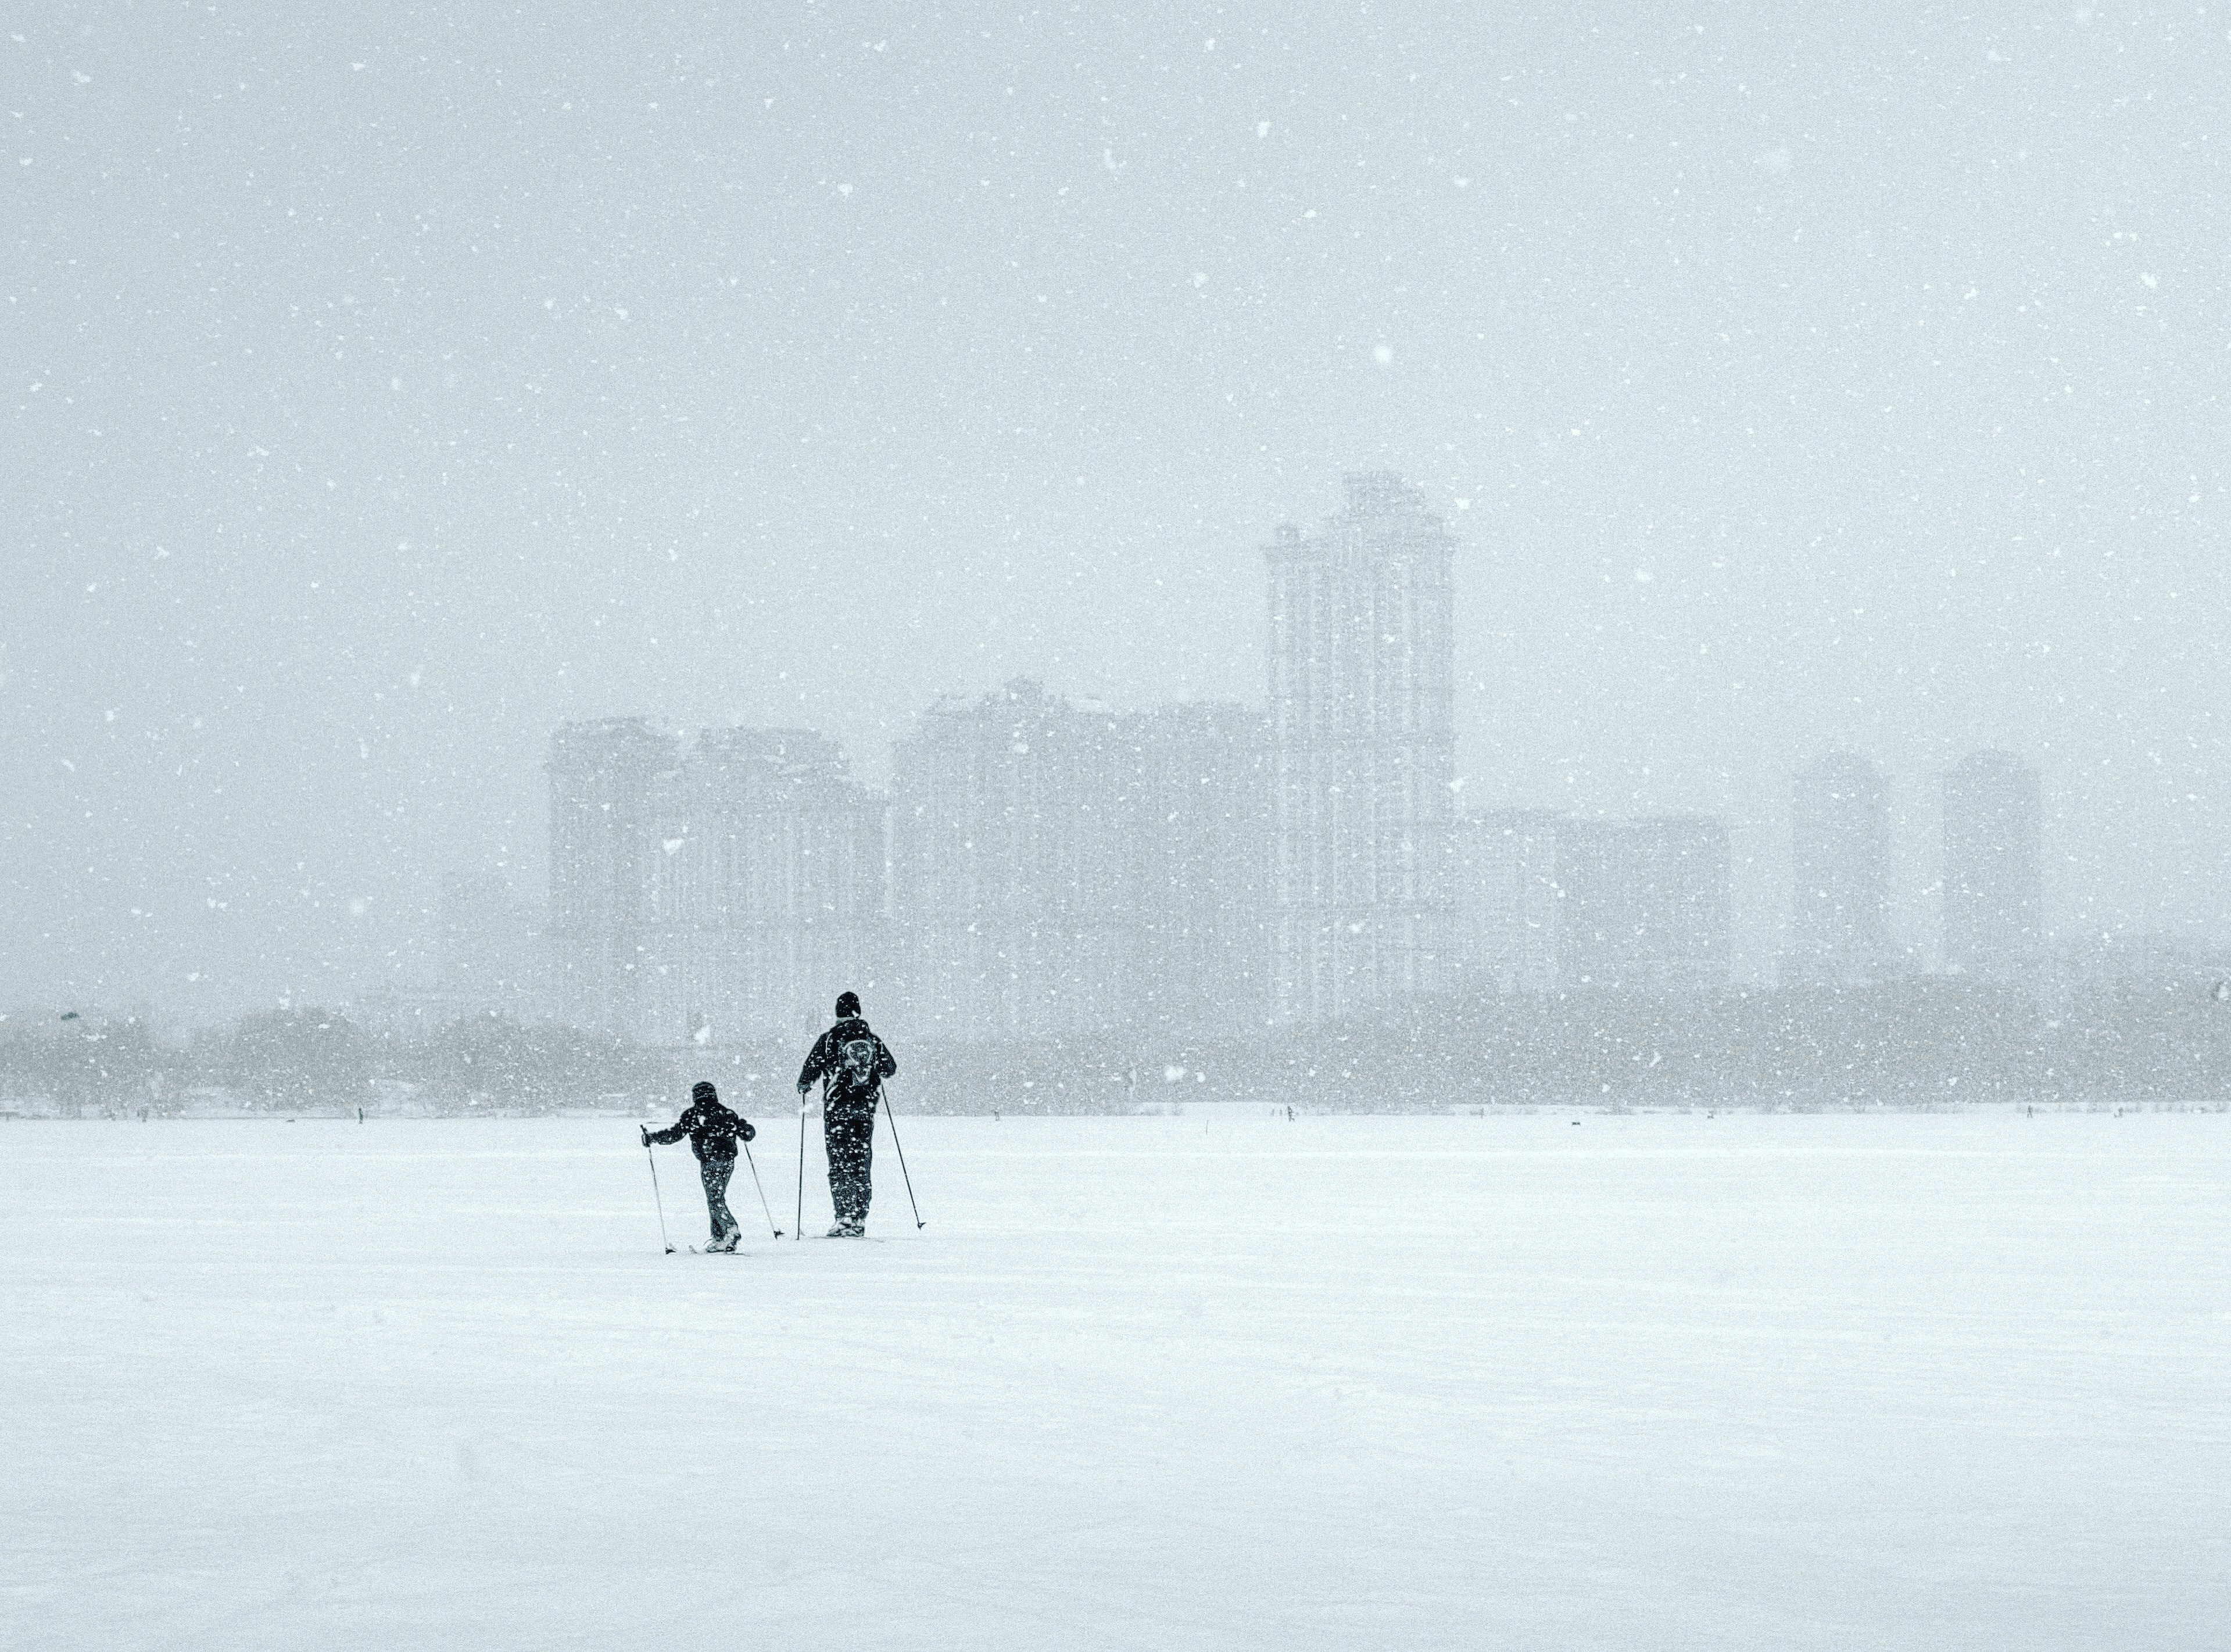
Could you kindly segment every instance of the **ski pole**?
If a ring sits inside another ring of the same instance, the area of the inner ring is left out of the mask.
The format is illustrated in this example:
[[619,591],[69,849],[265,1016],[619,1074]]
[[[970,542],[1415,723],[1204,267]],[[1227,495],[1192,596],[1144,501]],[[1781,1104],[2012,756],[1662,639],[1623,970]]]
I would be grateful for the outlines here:
[[797,1204],[797,1210],[793,1231],[794,1241],[803,1241],[803,1187],[805,1147],[805,1126],[807,1108],[805,1094],[801,1092],[799,1107],[799,1133]]
[[896,1114],[887,1097],[883,1095],[879,1086],[878,1094],[892,1136],[894,1149],[896,1151],[918,1230],[927,1225],[920,1215],[896,1126]]
[[782,1230],[773,1223],[769,1206],[747,1143],[743,1143],[743,1146],[747,1163],[751,1169],[754,1183],[774,1236],[778,1238],[783,1236]]
[[663,1197],[660,1191],[656,1175],[655,1157],[646,1136],[644,1146],[654,1186],[655,1203],[657,1209],[663,1243],[666,1254],[673,1254],[674,1250],[667,1234],[663,1221]]

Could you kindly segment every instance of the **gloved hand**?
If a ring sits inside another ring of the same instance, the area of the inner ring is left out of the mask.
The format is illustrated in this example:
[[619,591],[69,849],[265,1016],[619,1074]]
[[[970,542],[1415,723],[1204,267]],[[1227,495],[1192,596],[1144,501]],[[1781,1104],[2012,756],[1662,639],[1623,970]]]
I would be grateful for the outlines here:
[[742,1124],[741,1139],[747,1144],[755,1139],[757,1132],[748,1120],[743,1120]]
[[639,1133],[643,1145],[648,1148],[650,1145],[647,1126],[639,1124]]

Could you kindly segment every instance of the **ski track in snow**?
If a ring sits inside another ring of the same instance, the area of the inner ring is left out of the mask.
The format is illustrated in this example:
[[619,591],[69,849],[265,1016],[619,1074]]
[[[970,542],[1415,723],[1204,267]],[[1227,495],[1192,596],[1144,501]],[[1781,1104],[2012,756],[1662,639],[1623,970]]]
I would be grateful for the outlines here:
[[[915,1233],[886,1134],[878,1143],[874,1243],[770,1238],[747,1174],[730,1187],[747,1255],[690,1256],[705,1225],[686,1150],[662,1155],[672,1257],[662,1254],[643,1157],[627,1120],[0,1124],[0,1643],[16,1652],[229,1648],[1435,1649],[2176,1649],[2220,1646],[2231,1589],[2231,1116],[1611,1116],[1492,1118],[907,1120],[908,1158],[931,1226]],[[796,1170],[777,1120],[759,1166],[786,1229]],[[806,1232],[830,1219],[818,1150],[809,1165]]]

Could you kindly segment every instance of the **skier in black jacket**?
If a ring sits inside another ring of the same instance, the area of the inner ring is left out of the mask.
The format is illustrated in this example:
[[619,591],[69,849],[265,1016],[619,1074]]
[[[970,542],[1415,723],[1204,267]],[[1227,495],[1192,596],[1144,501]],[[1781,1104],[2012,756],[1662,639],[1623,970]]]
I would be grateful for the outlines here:
[[846,991],[836,1002],[837,1023],[817,1040],[802,1067],[797,1087],[802,1101],[816,1080],[824,1080],[824,1132],[831,1196],[837,1220],[828,1237],[862,1237],[871,1198],[871,1167],[874,1122],[882,1081],[896,1074],[896,1061],[861,1016],[857,994]]
[[720,1103],[714,1084],[702,1080],[693,1086],[691,1104],[674,1126],[655,1133],[642,1126],[643,1144],[671,1145],[687,1134],[698,1161],[712,1229],[708,1251],[734,1251],[741,1231],[726,1201],[725,1191],[734,1170],[739,1139],[747,1143],[756,1138],[753,1125]]

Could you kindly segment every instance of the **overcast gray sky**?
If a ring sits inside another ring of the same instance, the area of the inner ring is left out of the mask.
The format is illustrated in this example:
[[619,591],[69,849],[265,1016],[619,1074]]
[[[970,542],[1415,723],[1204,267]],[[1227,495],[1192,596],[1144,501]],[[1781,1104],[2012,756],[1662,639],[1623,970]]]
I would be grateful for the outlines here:
[[1937,771],[1976,745],[2009,745],[2046,771],[2049,918],[2057,928],[2231,929],[2225,557],[2231,7],[2180,5],[667,5],[47,4],[0,23],[0,1004],[145,999],[200,1017],[299,992],[331,1000],[406,964],[443,872],[500,867],[539,896],[545,834],[540,760],[557,720],[628,712],[826,728],[870,778],[930,696],[1025,674],[1123,706],[1197,695],[1261,700],[1264,544],[1276,523],[1335,510],[1342,469],[1392,466],[1424,487],[1459,535],[1459,765],[1469,804],[1726,812],[1736,825],[1743,963],[1766,962],[1786,912],[1788,776],[1831,746],[1859,749],[1895,777],[1905,936],[1933,945]]

